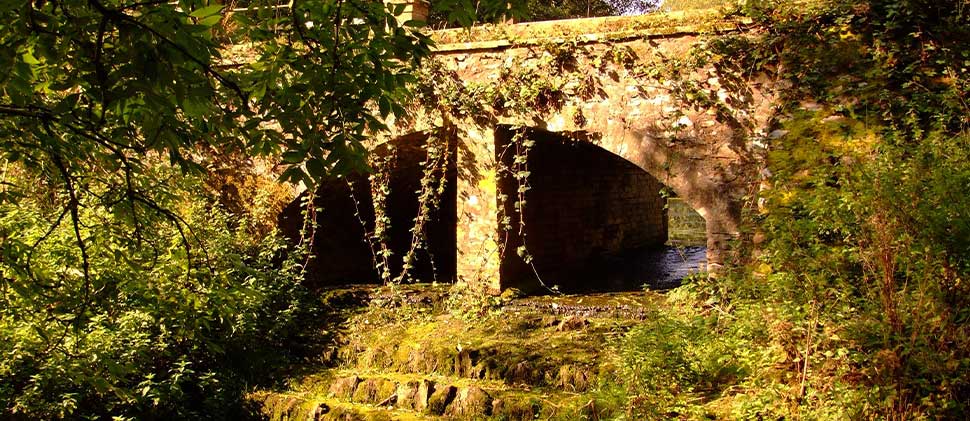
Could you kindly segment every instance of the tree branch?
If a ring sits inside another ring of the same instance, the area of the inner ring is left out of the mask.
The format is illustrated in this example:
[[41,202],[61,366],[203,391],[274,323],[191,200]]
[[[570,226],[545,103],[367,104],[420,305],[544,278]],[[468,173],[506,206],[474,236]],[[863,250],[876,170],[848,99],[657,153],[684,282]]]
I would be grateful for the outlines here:
[[170,39],[150,26],[118,10],[108,8],[97,0],[89,0],[89,3],[100,13],[106,17],[117,22],[126,22],[138,27],[150,33],[165,43],[169,45],[178,51],[191,61],[201,67],[203,71],[237,94],[242,100],[242,105],[244,109],[248,109],[248,95],[240,88],[238,84],[231,80],[221,73],[216,70],[209,64],[193,55],[181,45]]

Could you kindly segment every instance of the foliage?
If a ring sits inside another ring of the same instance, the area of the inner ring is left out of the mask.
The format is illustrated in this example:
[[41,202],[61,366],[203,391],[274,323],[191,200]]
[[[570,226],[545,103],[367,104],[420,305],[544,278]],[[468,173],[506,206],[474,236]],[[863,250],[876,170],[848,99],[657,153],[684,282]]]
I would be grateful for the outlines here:
[[[224,171],[227,160],[282,160],[282,179],[310,187],[325,177],[365,167],[363,136],[383,129],[381,118],[402,114],[411,70],[429,51],[429,39],[416,30],[420,22],[397,23],[404,6],[357,0],[307,0],[281,6],[270,0],[228,3],[249,8],[236,11],[212,1],[65,0],[26,2],[0,1],[0,154],[5,168],[0,201],[0,238],[2,281],[0,396],[5,415],[31,418],[130,417],[226,418],[229,403],[269,360],[283,356],[276,346],[290,339],[292,322],[302,310],[297,253],[284,258],[281,242],[268,234],[267,220],[285,192],[271,186],[265,196],[224,192],[268,184],[245,170]],[[505,1],[482,1],[481,11],[506,10]],[[219,199],[202,193],[208,189],[220,191]]]
[[[411,239],[404,250],[392,250],[391,233],[393,221],[389,212],[388,198],[392,192],[391,180],[399,160],[397,142],[384,143],[374,151],[371,160],[374,169],[369,179],[374,210],[373,232],[367,233],[376,268],[384,284],[399,284],[403,282],[437,281],[437,271],[435,257],[429,246],[429,228],[441,206],[441,200],[447,186],[448,176],[454,162],[452,135],[448,130],[430,131],[419,146],[423,156],[418,164],[421,170],[419,189],[415,191],[417,207],[416,213],[408,229]],[[434,279],[418,279],[416,271],[422,258],[427,258]],[[400,260],[393,257],[395,253],[400,253]],[[354,197],[358,207],[362,204]],[[361,221],[363,226],[369,226],[365,221]]]
[[[966,280],[970,274],[970,203],[964,194],[970,180],[970,128],[967,78],[970,14],[964,2],[878,1],[835,0],[816,2],[746,2],[741,11],[754,19],[763,32],[760,37],[724,37],[705,46],[703,63],[716,65],[728,56],[744,81],[766,76],[776,80],[781,103],[770,135],[748,132],[749,138],[767,146],[762,188],[747,217],[755,242],[746,246],[751,259],[718,280],[700,280],[679,290],[670,302],[675,305],[674,332],[652,324],[628,337],[626,363],[638,376],[632,391],[657,386],[666,393],[698,389],[720,377],[700,368],[712,354],[730,358],[717,367],[745,367],[713,396],[699,393],[674,401],[682,413],[711,413],[730,418],[883,419],[960,418],[970,406],[970,329]],[[634,407],[649,412],[670,410],[664,403],[631,401]],[[668,381],[651,382],[650,373],[663,375]],[[671,336],[680,347],[660,346]]]
[[[76,245],[75,231],[57,203],[57,186],[45,185],[41,175],[8,166],[5,194],[18,197],[17,203],[5,202],[0,207],[3,282],[0,309],[0,351],[4,356],[0,369],[0,399],[6,416],[48,419],[73,418],[219,417],[226,416],[246,384],[258,380],[265,370],[284,356],[279,345],[295,339],[295,320],[308,316],[306,302],[298,283],[299,267],[295,259],[278,260],[284,244],[276,237],[252,238],[246,230],[231,230],[234,217],[192,192],[204,191],[198,178],[181,176],[173,167],[153,166],[150,173],[160,186],[149,190],[153,204],[180,213],[179,225],[160,212],[138,214],[139,231],[131,233],[126,223],[132,215],[120,211],[113,214],[93,206],[83,206],[81,234],[88,246],[86,259]],[[85,182],[92,193],[83,200],[97,200],[95,193],[110,194],[110,186],[89,178]]]
[[737,1],[723,0],[663,0],[659,6],[658,9],[662,11],[674,11],[696,9],[716,8],[725,7],[731,7],[736,5]]
[[731,340],[736,339],[724,335],[716,324],[718,319],[690,312],[678,311],[679,307],[661,306],[646,317],[645,322],[629,332],[619,348],[622,364],[622,383],[630,397],[628,402],[635,419],[657,419],[679,415],[702,417],[706,415],[704,410],[693,405],[697,397],[716,393],[745,374],[747,367],[745,357]]
[[664,12],[725,7],[735,6],[735,1],[721,0],[530,0],[510,3],[510,8],[503,13],[493,8],[494,12],[475,15],[469,14],[466,9],[454,7],[455,0],[431,1],[432,10],[429,19],[429,24],[436,28],[443,28],[457,24],[466,26],[475,23],[499,22],[512,17],[517,22],[530,22],[569,19],[629,15],[635,15],[658,11]]
[[[280,154],[289,168],[282,178],[311,184],[326,174],[363,166],[361,141],[366,132],[383,128],[377,116],[402,115],[411,66],[429,53],[427,37],[414,29],[420,22],[399,26],[395,18],[404,6],[384,6],[381,2],[316,0],[299,2],[293,7],[268,7],[262,2],[251,2],[249,12],[228,13],[220,5],[194,0],[174,2],[73,1],[4,4],[0,39],[5,47],[0,64],[11,71],[2,81],[4,89],[0,102],[4,136],[23,135],[3,148],[14,162],[41,162],[62,160],[69,175],[77,161],[99,159],[120,168],[120,175],[139,172],[137,157],[149,152],[160,153],[187,168],[196,167],[188,149],[196,143],[253,154]],[[249,46],[223,49],[220,40]]]
[[529,15],[526,21],[537,21],[563,19],[606,16],[616,16],[626,13],[643,13],[657,8],[658,1],[650,0],[529,0],[527,8]]

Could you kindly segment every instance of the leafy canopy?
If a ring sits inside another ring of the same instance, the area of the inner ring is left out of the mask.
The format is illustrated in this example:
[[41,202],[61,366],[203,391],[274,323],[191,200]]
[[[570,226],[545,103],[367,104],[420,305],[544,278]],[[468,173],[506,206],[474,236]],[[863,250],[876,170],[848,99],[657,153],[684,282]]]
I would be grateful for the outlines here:
[[[363,165],[364,137],[383,128],[382,119],[402,112],[413,67],[429,54],[430,40],[418,31],[419,22],[397,22],[404,6],[365,0],[300,0],[281,6],[269,0],[250,1],[244,10],[207,0],[0,0],[0,268],[0,417],[52,418],[227,418],[227,405],[254,378],[247,367],[261,367],[281,343],[288,342],[301,307],[298,261],[281,259],[281,245],[272,238],[255,238],[205,190],[207,156],[212,150],[243,157],[266,156],[283,160],[282,179],[311,186],[324,177]],[[483,2],[481,10],[507,11],[505,1]]]

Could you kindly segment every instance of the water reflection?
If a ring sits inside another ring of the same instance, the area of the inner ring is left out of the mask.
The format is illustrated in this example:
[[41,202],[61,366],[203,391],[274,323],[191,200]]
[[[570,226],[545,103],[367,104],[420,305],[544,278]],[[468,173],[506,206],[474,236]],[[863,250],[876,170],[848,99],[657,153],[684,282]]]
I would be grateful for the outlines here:
[[630,251],[616,256],[605,257],[589,275],[596,281],[588,284],[598,291],[628,291],[645,289],[664,290],[677,287],[687,275],[706,270],[706,246],[687,246],[681,247],[665,246],[661,248],[648,248]]

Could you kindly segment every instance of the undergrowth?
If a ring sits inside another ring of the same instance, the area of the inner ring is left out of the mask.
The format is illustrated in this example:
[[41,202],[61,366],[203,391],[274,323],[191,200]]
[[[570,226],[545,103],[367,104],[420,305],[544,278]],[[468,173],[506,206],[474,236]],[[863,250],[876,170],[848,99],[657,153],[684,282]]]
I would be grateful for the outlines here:
[[[666,306],[627,336],[621,347],[628,407],[638,418],[809,419],[962,419],[970,406],[970,250],[970,147],[967,69],[970,65],[970,12],[964,2],[869,1],[834,0],[814,3],[810,10],[795,2],[746,2],[741,12],[750,15],[765,32],[731,57],[749,71],[746,77],[763,74],[795,83],[778,93],[783,100],[765,144],[762,186],[747,207],[746,228],[753,241],[739,244],[741,263],[714,278],[697,278],[669,294]],[[712,44],[714,58],[720,46]]]

